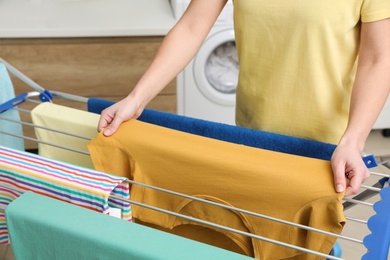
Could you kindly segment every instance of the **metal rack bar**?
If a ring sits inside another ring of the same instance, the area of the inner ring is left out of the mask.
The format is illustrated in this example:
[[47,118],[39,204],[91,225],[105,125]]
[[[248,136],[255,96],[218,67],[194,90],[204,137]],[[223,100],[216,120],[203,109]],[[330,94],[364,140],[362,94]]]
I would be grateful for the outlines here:
[[129,201],[133,204],[139,206],[154,210],[164,213],[176,216],[191,221],[214,227],[220,229],[243,235],[260,240],[293,249],[307,253],[315,255],[328,259],[342,260],[342,258],[337,257],[304,248],[286,243],[260,236],[245,232],[217,224],[192,217],[185,215],[173,212],[141,203],[131,200],[124,199],[119,197],[113,196],[115,198],[124,201]]
[[45,89],[35,82],[25,75],[20,71],[4,60],[5,59],[0,58],[0,63],[3,63],[6,67],[8,71],[21,80],[26,84],[32,88],[40,93],[44,92],[45,90]]
[[[322,257],[327,259],[344,260],[341,258],[322,253],[312,250],[290,244],[265,237],[253,234],[232,228],[227,227],[222,225],[200,219],[174,212],[156,207],[129,199],[122,198],[114,195],[110,195],[110,198],[142,207],[160,212],[178,217],[208,226],[227,231],[250,237],[256,239],[271,243],[285,247],[293,249],[306,253],[311,254]],[[22,193],[25,191],[12,187],[11,187],[6,184],[0,184],[1,187],[7,188],[18,192]],[[3,213],[5,209],[3,205],[0,209]]]
[[[124,199],[116,196],[110,195],[110,198],[161,212],[192,221],[239,234],[271,243],[301,251],[307,253],[323,257],[327,259],[342,259],[337,257],[336,257],[292,245],[260,236],[238,230],[217,224],[159,208],[148,205],[128,199]],[[254,216],[303,229],[342,239],[359,244],[364,244],[361,240],[347,236],[339,235],[310,227],[252,212],[218,203],[179,193],[128,180],[129,183],[142,186],[175,195],[187,198],[216,206]],[[58,130],[40,126],[31,123],[5,118],[0,115],[0,119],[9,121],[15,123],[19,123],[25,126],[42,129],[87,140],[91,140],[91,138],[86,137]],[[48,145],[86,155],[89,155],[89,153],[79,150],[42,141],[37,139],[0,131],[0,133]],[[7,68],[11,67],[12,73],[39,92],[45,91],[45,89],[29,79],[23,74],[8,64],[6,64]],[[73,101],[86,103],[89,99],[67,93],[52,91],[53,96]],[[354,198],[344,198],[344,201],[353,205],[362,205],[372,207],[373,204],[359,200]],[[362,185],[361,187],[375,195],[381,191],[381,187]],[[347,220],[354,221],[362,224],[367,225],[367,221],[351,217],[346,217]],[[375,176],[389,178],[390,175],[376,172],[370,173]],[[16,110],[26,113],[31,113],[31,111],[21,108],[15,107]],[[38,104],[42,102],[29,98],[25,100],[27,101]],[[0,212],[4,212],[5,208],[5,205],[0,205]],[[2,61],[0,57],[0,62]]]
[[159,191],[169,194],[201,202],[212,205],[231,210],[250,215],[261,218],[280,223],[293,226],[299,228],[335,237],[351,241],[362,244],[363,241],[356,239],[339,235],[314,228],[299,224],[293,222],[287,221],[261,214],[246,210],[234,207],[203,199],[184,194],[161,188],[130,180],[126,180],[131,184],[137,185]]

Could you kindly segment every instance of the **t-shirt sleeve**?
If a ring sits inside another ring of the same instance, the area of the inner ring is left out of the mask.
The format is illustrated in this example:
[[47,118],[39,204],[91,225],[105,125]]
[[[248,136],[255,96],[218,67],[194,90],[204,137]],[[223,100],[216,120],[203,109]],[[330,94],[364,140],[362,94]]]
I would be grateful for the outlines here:
[[372,22],[382,20],[388,18],[390,18],[390,1],[388,0],[364,0],[363,3],[361,11],[361,21],[364,22]]
[[95,170],[106,172],[117,176],[126,177],[132,180],[131,170],[134,166],[134,162],[131,156],[127,154],[126,150],[113,138],[104,137],[101,132],[97,137],[88,143],[88,147],[94,166]]

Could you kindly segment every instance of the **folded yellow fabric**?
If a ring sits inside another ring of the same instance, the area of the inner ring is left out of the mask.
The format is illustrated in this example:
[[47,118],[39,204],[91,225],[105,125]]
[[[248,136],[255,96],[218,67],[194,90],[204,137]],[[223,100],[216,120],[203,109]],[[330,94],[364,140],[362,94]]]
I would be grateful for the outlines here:
[[[110,138],[100,134],[87,145],[89,149],[96,169],[121,176],[125,176],[136,181],[236,207],[281,219],[298,223],[334,233],[341,233],[345,221],[341,201],[343,194],[335,193],[330,162],[321,160],[258,149],[194,135],[134,120],[130,120],[121,125],[117,133]],[[302,230],[294,227],[242,213],[228,210],[139,186],[134,184],[131,189],[131,196],[133,200],[234,228],[272,239],[308,248],[325,254],[329,253],[336,239],[316,232]],[[247,240],[245,236],[214,229],[229,238],[246,254],[262,259],[323,259],[312,255],[256,239]],[[196,231],[200,225],[173,216],[133,205],[133,217],[143,222],[166,229],[186,227],[186,237],[191,237],[191,227],[194,231],[193,237],[199,239]]]
[[[97,135],[97,126],[99,119],[99,115],[92,113],[48,102],[44,102],[35,107],[31,113],[33,123],[36,125],[65,132],[66,133],[77,135],[86,138],[81,138],[36,127],[35,132],[38,140],[61,146],[86,152],[88,152],[87,145],[88,141]],[[39,151],[39,155],[41,155],[48,158],[55,159],[85,167],[94,168],[90,156],[69,150],[64,149],[42,143],[38,145]]]

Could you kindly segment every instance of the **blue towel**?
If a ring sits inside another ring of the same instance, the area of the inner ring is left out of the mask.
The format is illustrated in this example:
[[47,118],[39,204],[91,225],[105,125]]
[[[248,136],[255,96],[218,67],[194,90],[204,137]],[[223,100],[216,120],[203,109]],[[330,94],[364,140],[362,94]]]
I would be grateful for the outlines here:
[[[283,135],[241,127],[208,121],[149,109],[145,109],[138,119],[141,121],[165,127],[190,133],[229,142],[280,152],[301,156],[303,156],[325,160],[330,160],[336,145],[326,143]],[[107,107],[115,102],[102,99],[94,98],[88,98],[88,111],[99,114]]]
[[[10,78],[6,68],[4,64],[0,63],[0,104],[4,103],[15,97],[13,86]],[[24,150],[24,140],[21,138],[14,137],[7,134],[0,133],[0,145],[19,150]],[[8,121],[0,118],[0,131],[14,134],[23,136],[23,132],[21,124]],[[7,111],[0,114],[0,117],[20,121],[20,116],[17,110],[12,109]]]

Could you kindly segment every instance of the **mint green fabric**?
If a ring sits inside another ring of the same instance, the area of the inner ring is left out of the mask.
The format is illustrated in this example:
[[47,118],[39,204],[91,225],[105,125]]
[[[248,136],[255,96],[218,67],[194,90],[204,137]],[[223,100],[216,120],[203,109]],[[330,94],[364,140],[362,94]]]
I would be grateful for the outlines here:
[[5,212],[11,243],[16,259],[102,259],[187,259],[251,259],[245,256],[156,230],[134,223],[132,223],[47,197],[39,195],[29,191],[25,193],[8,205]]
[[[5,65],[0,62],[0,105],[14,98],[15,96],[14,90],[12,82]],[[24,152],[24,139],[5,134],[0,133],[0,145],[19,150]],[[2,119],[0,119],[0,131],[4,132],[18,135],[23,136],[23,130],[21,124]],[[20,122],[20,116],[18,111],[11,109],[0,114],[1,117],[4,118]]]

